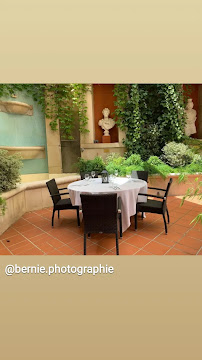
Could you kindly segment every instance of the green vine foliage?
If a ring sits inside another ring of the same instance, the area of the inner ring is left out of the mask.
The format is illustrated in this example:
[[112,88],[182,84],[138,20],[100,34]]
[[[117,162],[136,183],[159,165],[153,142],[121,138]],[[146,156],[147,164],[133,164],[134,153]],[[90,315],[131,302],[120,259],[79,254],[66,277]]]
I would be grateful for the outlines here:
[[75,126],[78,119],[79,123],[79,129],[81,133],[89,132],[86,128],[88,120],[87,115],[86,92],[91,88],[86,84],[0,84],[0,98],[14,95],[17,92],[26,92],[28,96],[32,96],[33,100],[40,104],[46,117],[50,119],[50,126],[53,131],[57,131],[59,122],[61,134],[61,138],[64,139],[72,140]]
[[6,200],[1,197],[1,194],[0,196],[0,216],[3,215],[5,215],[6,207]]
[[115,85],[114,94],[116,98],[115,104],[116,106],[115,114],[118,126],[122,129],[126,131],[126,138],[124,142],[127,150],[127,157],[134,153],[140,154],[143,160],[148,159],[150,155],[160,156],[162,147],[168,142],[173,141],[180,142],[184,137],[185,118],[183,90],[182,86],[178,84],[120,84]]

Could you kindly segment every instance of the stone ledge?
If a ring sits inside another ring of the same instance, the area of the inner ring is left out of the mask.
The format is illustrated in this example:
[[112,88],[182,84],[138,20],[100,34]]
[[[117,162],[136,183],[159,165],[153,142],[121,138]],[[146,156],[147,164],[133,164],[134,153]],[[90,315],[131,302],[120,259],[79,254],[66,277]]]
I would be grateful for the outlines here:
[[[25,213],[31,211],[37,210],[52,206],[52,201],[48,190],[46,186],[46,180],[42,180],[44,181],[39,181],[21,184],[18,185],[17,188],[2,194],[2,196],[6,201],[6,212],[4,216],[0,216],[0,235],[5,231]],[[65,177],[57,178],[55,182],[59,185],[63,185],[63,187],[67,187],[68,184],[77,180],[80,180],[80,175],[70,175]]]
[[12,155],[18,153],[22,156],[22,159],[37,159],[46,158],[46,156],[45,147],[43,146],[22,147],[12,146],[0,146],[0,149],[5,150],[7,150],[11,156]]
[[81,148],[91,149],[95,149],[110,148],[125,148],[125,147],[122,143],[116,142],[114,143],[95,143],[91,144],[87,143],[81,143]]

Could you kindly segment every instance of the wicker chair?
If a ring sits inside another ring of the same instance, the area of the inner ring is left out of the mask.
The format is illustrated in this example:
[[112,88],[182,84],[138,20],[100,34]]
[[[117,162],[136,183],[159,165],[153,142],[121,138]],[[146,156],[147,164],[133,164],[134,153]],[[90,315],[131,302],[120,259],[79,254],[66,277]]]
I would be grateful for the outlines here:
[[80,225],[79,210],[79,206],[73,206],[70,199],[69,198],[63,199],[61,199],[61,196],[64,195],[69,194],[68,192],[62,193],[59,192],[62,190],[67,190],[67,188],[62,188],[58,189],[55,179],[52,179],[47,182],[46,183],[47,186],[51,197],[53,202],[52,224],[53,227],[54,225],[54,217],[55,211],[58,211],[58,219],[60,215],[60,210],[75,209],[77,213],[77,221],[79,227]]
[[[132,171],[131,176],[132,178],[136,179],[140,179],[145,181],[148,182],[148,171]],[[144,212],[143,211],[142,214],[142,220],[145,216]]]
[[[84,224],[84,255],[86,255],[86,237],[93,233],[114,233],[116,238],[116,254],[119,255],[118,232],[118,219],[122,218],[120,217],[118,211],[118,203],[117,194],[113,193],[95,194],[84,194],[84,193],[80,195],[81,197],[82,208]],[[121,225],[120,221],[120,234],[122,232]]]
[[148,171],[132,171],[131,176],[132,178],[144,180],[144,181],[148,182]]
[[174,179],[170,178],[166,189],[156,188],[152,187],[148,187],[148,189],[150,189],[157,190],[165,192],[164,196],[153,195],[140,193],[137,195],[142,195],[159,199],[162,199],[163,201],[154,200],[148,199],[146,203],[137,203],[136,209],[135,220],[135,229],[137,229],[137,212],[145,212],[161,214],[163,215],[164,224],[165,228],[165,232],[167,235],[167,226],[166,222],[165,213],[167,213],[168,223],[170,222],[169,214],[166,201],[167,201],[167,198],[169,190],[173,180]]

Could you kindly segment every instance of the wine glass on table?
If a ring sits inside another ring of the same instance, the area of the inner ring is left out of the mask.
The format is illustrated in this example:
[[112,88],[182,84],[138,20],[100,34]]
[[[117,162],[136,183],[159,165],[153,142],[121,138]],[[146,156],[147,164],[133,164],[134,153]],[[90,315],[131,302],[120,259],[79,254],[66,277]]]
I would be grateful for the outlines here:
[[93,179],[94,182],[95,175],[95,171],[91,171],[91,175]]
[[128,180],[129,182],[131,178],[131,173],[129,171],[128,173],[127,171],[126,176]]
[[87,173],[86,172],[85,177],[86,182],[88,182],[90,178],[89,174]]
[[117,178],[118,174],[118,170],[116,169],[114,173],[114,174]]

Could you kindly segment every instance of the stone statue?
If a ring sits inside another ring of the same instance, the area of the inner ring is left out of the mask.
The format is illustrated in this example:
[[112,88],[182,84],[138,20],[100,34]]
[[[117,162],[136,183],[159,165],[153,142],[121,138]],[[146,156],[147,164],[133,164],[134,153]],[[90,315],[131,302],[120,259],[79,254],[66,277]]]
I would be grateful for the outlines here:
[[104,136],[110,136],[109,131],[110,129],[114,127],[115,123],[115,121],[113,119],[109,118],[110,110],[108,108],[104,108],[102,112],[102,113],[104,117],[103,119],[99,120],[98,125],[101,126],[101,127],[104,131]]
[[186,112],[187,119],[185,127],[185,133],[188,137],[189,136],[196,133],[196,128],[195,124],[196,118],[196,110],[194,109],[193,108],[194,105],[192,99],[188,99],[188,103],[187,103],[185,112]]

